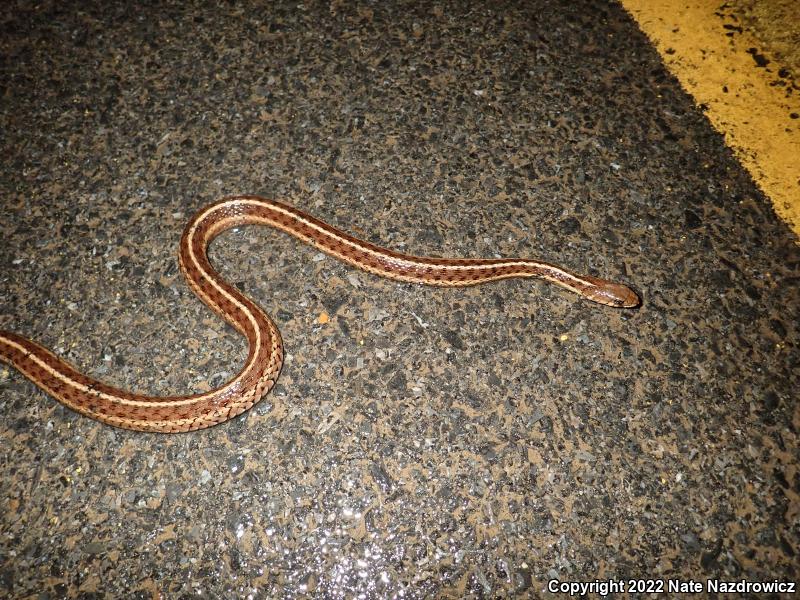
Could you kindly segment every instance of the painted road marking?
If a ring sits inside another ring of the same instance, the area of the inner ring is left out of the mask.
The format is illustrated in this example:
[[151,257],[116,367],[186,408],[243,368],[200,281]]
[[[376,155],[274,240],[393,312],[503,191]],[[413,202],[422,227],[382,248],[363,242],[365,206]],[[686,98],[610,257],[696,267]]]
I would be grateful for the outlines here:
[[776,212],[800,238],[800,95],[786,75],[779,74],[780,69],[759,50],[762,45],[741,25],[732,12],[717,0],[621,0],[624,6],[657,48],[665,64],[705,112],[712,125],[725,137],[726,142],[755,181],[770,199]]

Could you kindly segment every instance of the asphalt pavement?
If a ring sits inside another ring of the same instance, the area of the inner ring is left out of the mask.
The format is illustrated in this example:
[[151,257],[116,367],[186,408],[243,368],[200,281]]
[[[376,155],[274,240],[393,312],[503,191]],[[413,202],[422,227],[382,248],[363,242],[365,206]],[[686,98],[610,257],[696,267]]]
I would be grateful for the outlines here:
[[0,9],[0,161],[0,327],[28,335],[99,378],[127,389],[164,395],[211,389],[231,377],[245,360],[245,342],[192,295],[178,271],[176,250],[182,227],[197,209],[225,194],[255,193],[287,201],[359,237],[405,252],[438,256],[527,256],[627,283],[643,296],[639,310],[618,310],[593,304],[543,282],[507,281],[457,291],[396,283],[359,272],[273,231],[249,227],[225,234],[211,249],[220,272],[272,314],[282,333],[288,356],[276,388],[249,413],[212,429],[173,436],[120,430],[77,415],[40,391],[12,369],[0,366],[0,596],[22,598],[481,598],[563,596],[556,581],[643,585],[635,582],[795,582],[798,578],[800,246],[789,230],[621,5],[591,2],[479,2],[63,3],[10,2]]

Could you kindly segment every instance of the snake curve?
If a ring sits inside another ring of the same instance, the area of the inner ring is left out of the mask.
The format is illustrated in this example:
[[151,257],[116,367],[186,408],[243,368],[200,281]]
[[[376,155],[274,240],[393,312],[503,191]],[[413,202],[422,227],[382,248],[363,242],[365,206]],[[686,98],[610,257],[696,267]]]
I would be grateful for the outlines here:
[[12,332],[0,330],[0,361],[10,364],[41,389],[77,412],[111,425],[140,431],[177,432],[196,430],[219,424],[248,410],[272,389],[283,364],[283,346],[280,332],[267,314],[255,303],[223,279],[212,267],[207,256],[208,245],[217,235],[230,228],[250,224],[260,224],[279,229],[342,261],[368,272],[395,280],[438,286],[459,287],[516,277],[544,279],[601,304],[622,308],[632,308],[641,304],[638,295],[627,286],[587,275],[578,275],[551,264],[529,259],[460,259],[419,257],[402,254],[353,237],[287,204],[256,196],[234,196],[224,198],[200,210],[186,225],[179,247],[180,266],[192,292],[248,339],[249,349],[245,365],[237,375],[219,388],[204,393],[169,397],[146,396],[115,388],[81,373],[67,362],[37,343]]

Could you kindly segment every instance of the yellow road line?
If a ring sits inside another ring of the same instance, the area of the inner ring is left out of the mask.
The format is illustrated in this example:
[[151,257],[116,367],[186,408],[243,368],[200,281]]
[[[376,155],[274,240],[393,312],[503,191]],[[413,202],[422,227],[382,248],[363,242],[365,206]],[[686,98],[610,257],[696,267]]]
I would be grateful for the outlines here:
[[763,67],[765,58],[759,49],[760,45],[719,0],[621,0],[623,5],[655,45],[666,65],[699,105],[707,107],[706,114],[713,126],[722,134],[740,161],[772,202],[776,213],[800,236],[800,95],[796,89],[792,95],[791,83],[780,77],[774,61]]

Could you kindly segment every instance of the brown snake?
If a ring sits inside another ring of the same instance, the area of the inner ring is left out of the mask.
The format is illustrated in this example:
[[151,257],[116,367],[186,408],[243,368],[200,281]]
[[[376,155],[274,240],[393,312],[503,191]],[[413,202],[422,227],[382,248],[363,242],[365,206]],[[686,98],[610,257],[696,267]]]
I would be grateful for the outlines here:
[[248,410],[273,388],[283,362],[283,347],[279,330],[261,308],[223,279],[212,267],[207,256],[207,246],[221,232],[240,225],[259,224],[280,229],[334,257],[368,272],[392,279],[438,286],[468,286],[511,277],[542,278],[604,305],[633,308],[640,304],[639,296],[626,286],[590,276],[581,276],[547,263],[525,259],[447,259],[404,255],[353,237],[289,205],[255,196],[236,196],[223,199],[200,210],[186,226],[179,247],[180,266],[192,292],[248,339],[249,351],[245,365],[235,377],[218,389],[199,394],[169,397],[155,397],[128,392],[105,384],[81,373],[68,363],[37,343],[11,332],[0,330],[0,360],[13,366],[36,385],[68,407],[84,415],[115,426],[142,431],[173,432],[189,431],[216,425]]

